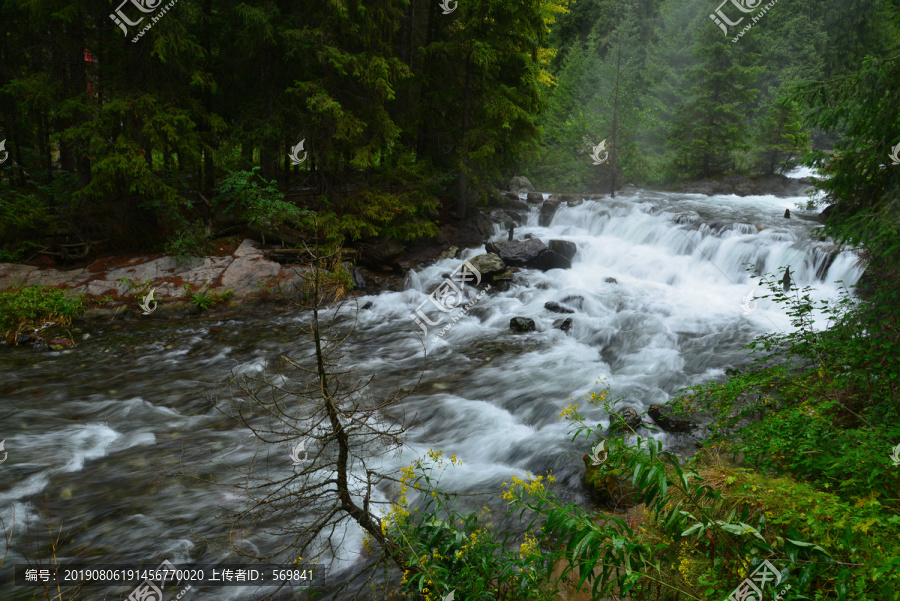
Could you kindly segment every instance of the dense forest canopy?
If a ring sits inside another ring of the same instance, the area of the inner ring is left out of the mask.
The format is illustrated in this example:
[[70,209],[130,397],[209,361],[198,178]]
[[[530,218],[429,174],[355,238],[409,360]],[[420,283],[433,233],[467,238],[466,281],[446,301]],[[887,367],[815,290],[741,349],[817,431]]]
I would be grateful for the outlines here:
[[[657,185],[726,173],[773,173],[792,165],[814,147],[827,150],[854,126],[845,121],[862,94],[878,90],[847,83],[864,70],[883,72],[885,86],[896,73],[896,8],[880,1],[800,0],[772,4],[598,0],[471,0],[447,3],[408,0],[229,3],[129,1],[116,6],[78,0],[69,2],[3,2],[0,53],[0,130],[10,159],[0,166],[0,259],[19,260],[61,242],[98,242],[191,254],[201,252],[209,238],[236,224],[294,240],[309,234],[313,215],[332,239],[343,242],[383,234],[408,242],[435,234],[442,204],[461,216],[517,172],[527,173],[541,188],[565,191],[609,191],[625,183]],[[897,137],[886,130],[896,123],[896,104],[883,97],[871,155],[882,162]],[[599,169],[588,160],[592,148],[602,141],[609,146],[609,158]]]

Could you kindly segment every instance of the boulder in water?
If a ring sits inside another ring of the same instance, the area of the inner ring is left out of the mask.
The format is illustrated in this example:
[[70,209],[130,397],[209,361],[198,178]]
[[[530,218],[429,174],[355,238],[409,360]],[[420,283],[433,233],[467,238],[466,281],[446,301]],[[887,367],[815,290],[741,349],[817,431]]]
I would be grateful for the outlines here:
[[616,278],[612,277],[607,277],[606,279],[605,277],[605,282],[613,284],[618,284],[618,282]]
[[520,241],[503,241],[488,243],[485,247],[488,253],[495,253],[506,265],[522,267],[532,267],[536,262],[542,251],[548,250],[545,244],[539,239],[532,238],[532,239]]
[[564,314],[571,314],[575,312],[575,311],[560,304],[554,301],[550,301],[544,304],[544,308],[552,312]]
[[482,276],[490,279],[494,276],[506,272],[507,268],[503,260],[495,253],[489,252],[489,253],[477,256],[468,261]]
[[571,260],[575,255],[577,251],[577,246],[574,242],[555,239],[553,239],[548,242],[548,248],[553,251]]
[[571,260],[560,254],[549,249],[546,249],[538,256],[536,261],[534,261],[532,267],[545,271],[552,269],[566,269],[571,268]]
[[527,202],[534,204],[539,204],[543,202],[543,194],[538,192],[528,192],[527,197]]
[[515,333],[522,333],[535,331],[536,327],[534,320],[526,317],[515,317],[510,320],[510,330]]
[[581,198],[575,198],[573,197],[566,201],[568,207],[576,207],[581,205],[585,201]]
[[789,209],[785,209],[785,211],[783,217],[787,219],[790,219],[791,217],[790,211]]
[[636,410],[630,407],[626,407],[611,416],[611,421],[609,429],[609,434],[614,435],[618,434],[629,435],[640,427],[643,423],[641,416]]
[[558,329],[564,332],[568,332],[571,328],[573,324],[573,318],[565,318],[563,319],[555,320],[552,325],[553,328]]
[[559,208],[561,201],[548,199],[549,200],[544,201],[541,207],[539,221],[539,226],[546,227],[550,225],[553,217]]
[[571,295],[563,298],[561,302],[565,304],[580,310],[583,309],[584,297],[577,295]]

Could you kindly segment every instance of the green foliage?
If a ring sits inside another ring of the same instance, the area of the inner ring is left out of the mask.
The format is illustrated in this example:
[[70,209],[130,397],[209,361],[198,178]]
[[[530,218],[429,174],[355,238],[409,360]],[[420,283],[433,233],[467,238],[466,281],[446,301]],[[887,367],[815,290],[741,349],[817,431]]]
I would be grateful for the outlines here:
[[0,333],[6,338],[14,338],[16,333],[25,329],[37,329],[47,322],[54,322],[65,326],[82,314],[85,308],[84,295],[47,287],[29,286],[9,289],[0,293]]
[[[554,598],[554,589],[540,576],[547,567],[547,556],[541,553],[535,533],[520,535],[499,532],[491,520],[490,511],[486,506],[479,511],[460,511],[452,508],[457,496],[440,491],[441,470],[462,463],[454,457],[444,458],[442,452],[428,451],[428,460],[420,459],[402,471],[400,501],[382,521],[382,530],[401,550],[405,563],[413,569],[405,572],[401,587],[409,595],[420,595],[427,600],[438,601],[454,589],[456,598],[471,599],[549,600]],[[422,502],[411,510],[406,498],[409,487],[421,494]],[[527,483],[514,477],[513,486],[523,485],[533,492],[543,488],[540,478]]]
[[210,291],[208,285],[197,292],[193,291],[190,284],[184,284],[187,299],[196,306],[205,311],[218,305],[226,303],[233,297],[233,290],[229,288],[225,292],[221,293]]
[[173,234],[164,246],[164,252],[175,257],[177,262],[186,262],[192,257],[198,257],[203,256],[209,252],[211,247],[208,229],[202,220],[198,219],[191,223],[187,223]]
[[219,190],[221,197],[217,197],[217,202],[224,205],[226,209],[251,225],[270,230],[276,230],[289,221],[299,229],[308,229],[312,224],[315,213],[307,209],[303,209],[285,200],[275,181],[267,181],[259,175],[260,167],[255,167],[250,171],[242,171],[230,172],[220,185]]

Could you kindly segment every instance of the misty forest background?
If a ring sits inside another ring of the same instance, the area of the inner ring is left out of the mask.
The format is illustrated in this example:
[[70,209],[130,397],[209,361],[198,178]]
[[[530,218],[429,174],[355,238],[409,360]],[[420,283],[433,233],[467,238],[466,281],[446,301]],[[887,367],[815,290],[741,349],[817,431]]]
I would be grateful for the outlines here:
[[[0,4],[0,131],[11,157],[0,168],[0,262],[33,258],[36,251],[64,260],[98,242],[106,250],[158,250],[182,255],[203,254],[211,238],[243,228],[297,242],[315,234],[338,244],[382,235],[407,243],[435,235],[439,224],[485,201],[513,175],[528,175],[539,189],[560,192],[605,192],[625,184],[665,186],[687,179],[731,173],[778,173],[815,149],[839,152],[829,164],[834,189],[846,203],[875,204],[866,187],[896,186],[896,170],[883,170],[890,147],[900,141],[897,7],[882,0],[788,0],[775,4],[737,43],[731,40],[750,18],[724,35],[708,16],[718,7],[708,1],[464,0],[448,15],[436,0],[257,2],[177,2],[140,39],[134,26],[126,37],[110,17],[116,6],[81,0],[24,2],[8,0]],[[607,164],[592,166],[589,149],[604,139],[611,153]],[[308,159],[294,167],[287,156],[301,140]]]

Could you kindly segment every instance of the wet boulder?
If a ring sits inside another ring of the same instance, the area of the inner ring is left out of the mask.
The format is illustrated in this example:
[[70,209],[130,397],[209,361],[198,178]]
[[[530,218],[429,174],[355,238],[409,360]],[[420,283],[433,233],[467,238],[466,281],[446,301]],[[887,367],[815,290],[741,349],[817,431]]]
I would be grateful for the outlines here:
[[495,253],[489,252],[489,253],[477,256],[467,261],[479,272],[483,278],[493,279],[494,276],[507,272],[507,267],[504,261]]
[[447,250],[443,251],[438,255],[437,260],[451,259],[456,257],[458,253],[459,249],[455,246],[450,246]]
[[636,491],[632,484],[631,479],[615,475],[609,472],[603,465],[595,466],[590,456],[586,454],[583,459],[586,468],[585,477],[585,486],[593,500],[602,505],[606,505],[618,510],[626,509],[634,505],[636,501]]
[[584,201],[584,199],[580,198],[575,198],[573,197],[566,201],[568,207],[576,207],[581,205]]
[[552,325],[553,329],[558,329],[564,332],[568,332],[571,328],[573,324],[573,318],[565,318],[563,319],[555,320]]
[[548,242],[548,248],[553,251],[571,260],[575,255],[577,251],[577,246],[574,242],[555,239],[553,239]]
[[544,304],[545,309],[555,313],[567,314],[571,314],[575,312],[575,311],[567,307],[566,307],[555,301],[550,301]]
[[549,199],[544,201],[540,209],[539,226],[545,227],[550,225],[553,217],[559,208],[561,201],[557,199]]
[[510,320],[510,330],[515,333],[535,332],[536,325],[533,319],[522,317],[515,317]]
[[606,277],[604,281],[608,283],[614,284],[618,284],[618,282],[616,278],[612,277]]
[[653,405],[649,408],[648,414],[660,428],[669,432],[686,433],[690,432],[695,426],[690,420],[682,416],[677,415],[674,409],[671,405]]
[[560,254],[549,249],[547,249],[540,253],[540,254],[531,266],[538,269],[545,271],[552,269],[567,269],[571,268],[571,260],[568,258]]
[[527,240],[519,241],[515,240],[511,241],[501,241],[488,243],[485,248],[488,253],[493,253],[499,256],[506,265],[521,267],[531,267],[537,262],[538,258],[542,252],[548,250],[545,244],[539,239],[533,238]]
[[538,192],[527,192],[527,202],[534,204],[539,204],[543,202],[543,194]]
[[634,409],[630,407],[625,407],[612,415],[609,430],[609,435],[629,435],[643,425],[643,421],[641,415]]

